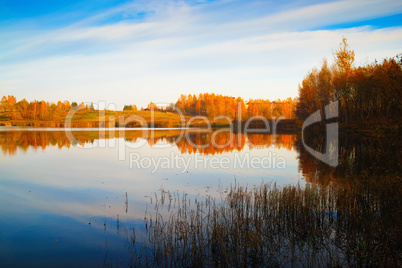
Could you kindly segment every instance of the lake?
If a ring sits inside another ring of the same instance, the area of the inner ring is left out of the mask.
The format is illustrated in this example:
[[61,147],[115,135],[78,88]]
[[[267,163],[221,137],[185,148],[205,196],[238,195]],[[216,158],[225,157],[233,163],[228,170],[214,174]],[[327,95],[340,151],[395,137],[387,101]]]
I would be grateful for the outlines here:
[[[252,188],[267,183],[275,184],[279,188],[289,185],[304,187],[307,183],[324,187],[335,184],[346,189],[354,189],[356,196],[362,194],[371,202],[375,202],[380,223],[386,215],[386,228],[394,231],[392,238],[385,230],[380,234],[390,238],[384,248],[392,247],[400,253],[400,243],[395,242],[395,235],[400,235],[400,208],[401,152],[400,142],[353,135],[340,135],[339,166],[331,167],[314,158],[303,147],[297,134],[282,134],[274,135],[259,133],[249,134],[189,129],[104,130],[100,132],[96,129],[77,129],[69,133],[59,129],[32,129],[0,128],[0,171],[0,267],[69,267],[126,266],[133,261],[129,250],[130,238],[134,227],[139,236],[144,236],[147,213],[154,208],[160,191],[178,194],[185,192],[190,200],[207,198],[224,199],[232,185]],[[307,138],[307,143],[324,152],[324,137],[313,135]],[[387,215],[382,214],[383,209],[390,211]],[[359,180],[358,186],[352,186]]]

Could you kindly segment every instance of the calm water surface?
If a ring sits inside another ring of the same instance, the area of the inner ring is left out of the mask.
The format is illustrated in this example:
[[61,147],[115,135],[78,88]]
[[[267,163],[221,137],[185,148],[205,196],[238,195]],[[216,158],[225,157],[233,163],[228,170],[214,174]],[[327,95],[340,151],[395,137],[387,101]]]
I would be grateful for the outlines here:
[[[327,184],[334,183],[347,185],[349,176],[365,174],[370,166],[382,174],[388,173],[400,179],[400,147],[393,145],[385,145],[344,136],[341,140],[340,167],[331,168],[315,159],[303,150],[296,135],[285,135],[251,134],[247,136],[225,132],[215,134],[203,131],[189,130],[180,139],[181,130],[132,130],[121,133],[117,131],[100,133],[96,130],[80,130],[72,132],[74,140],[70,140],[64,131],[3,128],[0,132],[0,216],[0,267],[16,267],[73,266],[96,267],[111,262],[126,266],[131,261],[127,250],[128,236],[134,227],[140,231],[144,229],[144,214],[156,197],[154,193],[162,189],[172,192],[185,192],[192,196],[210,196],[221,198],[232,183],[251,187],[274,181],[278,186],[311,183]],[[314,144],[325,144],[318,136],[309,140]],[[213,141],[219,148],[212,146]]]
[[220,198],[222,192],[236,181],[240,184],[252,186],[272,181],[282,184],[305,183],[298,169],[298,155],[295,149],[295,135],[276,135],[250,134],[248,138],[241,134],[230,136],[227,132],[216,135],[214,140],[224,148],[212,147],[211,132],[187,131],[189,136],[178,139],[182,130],[128,131],[123,135],[118,132],[100,134],[95,130],[80,130],[72,133],[76,140],[69,140],[63,130],[6,130],[0,131],[0,144],[2,151],[0,155],[0,266],[70,266],[91,266],[102,265],[106,254],[122,264],[128,264],[129,258],[126,254],[125,243],[131,227],[143,228],[146,207],[157,190],[162,189],[173,191],[184,191],[190,195],[201,196],[211,195]]

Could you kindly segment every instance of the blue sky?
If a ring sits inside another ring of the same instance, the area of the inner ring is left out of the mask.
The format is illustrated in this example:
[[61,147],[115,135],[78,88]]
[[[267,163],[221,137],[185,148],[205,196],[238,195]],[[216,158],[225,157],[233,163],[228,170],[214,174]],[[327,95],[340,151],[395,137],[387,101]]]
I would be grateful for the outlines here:
[[158,102],[175,102],[181,93],[194,94],[209,92],[242,97],[271,99],[296,97],[298,85],[309,70],[321,64],[323,57],[332,60],[332,53],[344,35],[356,53],[356,66],[402,53],[402,1],[306,1],[200,0],[196,1],[156,0],[128,1],[110,0],[62,1],[40,0],[34,1],[0,0],[0,95],[14,94],[18,99],[55,101],[60,100],[92,102],[104,101],[116,104],[119,110],[126,104],[144,106],[151,101]]

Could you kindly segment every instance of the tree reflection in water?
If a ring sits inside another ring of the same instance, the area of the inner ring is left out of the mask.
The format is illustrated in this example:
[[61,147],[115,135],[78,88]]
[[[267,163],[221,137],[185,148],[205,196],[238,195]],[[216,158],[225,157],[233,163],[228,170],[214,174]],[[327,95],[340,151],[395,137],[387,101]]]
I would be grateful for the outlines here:
[[[200,198],[195,202],[184,194],[160,192],[156,209],[146,213],[147,240],[135,239],[135,233],[128,241],[128,247],[131,253],[133,265],[214,266],[241,266],[245,265],[272,266],[300,265],[319,266],[401,266],[402,217],[401,142],[396,138],[378,138],[341,134],[339,142],[339,166],[332,168],[311,156],[301,145],[300,138],[295,135],[282,135],[250,134],[246,137],[243,133],[233,134],[221,131],[214,138],[220,149],[212,145],[212,132],[189,131],[188,138],[177,139],[181,130],[160,130],[153,133],[149,131],[127,131],[121,138],[119,132],[111,133],[107,132],[100,136],[98,131],[75,131],[74,136],[81,143],[93,143],[99,139],[123,138],[130,143],[144,138],[151,147],[162,141],[176,146],[181,153],[196,153],[207,155],[241,151],[248,145],[249,149],[273,146],[290,150],[296,149],[299,155],[299,169],[307,183],[306,187],[290,186],[279,188],[274,185],[264,185],[250,189],[235,184],[227,194],[222,192],[222,200],[215,200],[210,197]],[[0,146],[5,155],[14,155],[18,149],[25,151],[29,148],[45,150],[47,146],[53,146],[70,148],[72,144],[63,131],[0,131]],[[306,135],[306,143],[323,153],[324,135]]]
[[[161,191],[154,211],[150,212],[146,219],[147,237],[145,241],[136,241],[134,232],[129,242],[133,265],[182,266],[200,267],[209,266],[320,266],[398,266],[402,265],[401,254],[401,208],[402,184],[400,170],[400,144],[398,140],[346,135],[340,135],[340,165],[333,169],[313,157],[302,148],[299,141],[295,141],[299,154],[299,168],[307,182],[306,187],[296,186],[287,186],[279,189],[274,185],[262,185],[256,188],[248,189],[238,185],[233,186],[226,197],[221,200],[216,200],[209,197],[194,202],[185,195]],[[315,149],[324,150],[317,144],[326,144],[320,135],[312,135],[309,143],[315,145]],[[166,207],[170,212],[166,213]]]

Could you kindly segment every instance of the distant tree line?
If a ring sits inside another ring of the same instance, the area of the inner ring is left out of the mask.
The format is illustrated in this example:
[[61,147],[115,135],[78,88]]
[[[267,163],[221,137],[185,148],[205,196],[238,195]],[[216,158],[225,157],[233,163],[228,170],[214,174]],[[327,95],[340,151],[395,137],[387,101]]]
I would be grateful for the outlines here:
[[334,64],[329,65],[325,58],[320,69],[314,68],[308,73],[299,86],[299,100],[296,110],[296,115],[299,119],[303,120],[319,109],[324,116],[325,105],[332,101],[339,100],[339,121],[347,125],[367,125],[371,123],[390,124],[400,123],[402,106],[402,80],[401,57],[385,59],[382,63],[375,62],[364,66],[354,67],[353,64],[355,55],[354,51],[350,49],[346,37],[341,41],[339,49],[334,52]]
[[59,120],[63,120],[68,112],[72,109],[84,109],[89,111],[94,109],[93,103],[89,104],[91,105],[82,103],[79,105],[75,102],[71,103],[71,105],[69,101],[58,101],[57,103],[53,103],[47,102],[43,100],[39,101],[36,100],[29,102],[25,99],[18,101],[13,95],[3,96],[0,102],[0,112],[5,112],[11,114],[12,120],[48,120],[52,121]]
[[[284,115],[287,119],[295,118],[295,113],[297,101],[296,99],[289,98],[285,100],[280,100],[272,101],[260,99],[251,99],[246,102],[240,97],[225,96],[218,94],[203,93],[198,96],[194,95],[181,95],[175,104],[171,104],[166,107],[158,107],[155,103],[151,102],[145,109],[141,107],[141,111],[149,111],[151,110],[163,112],[171,112],[175,113],[179,110],[186,115],[194,116],[198,115],[213,118],[217,116],[226,116],[233,120],[238,118],[244,121],[253,116],[262,116],[266,118],[277,118]],[[92,104],[86,104],[82,103],[79,105],[75,102],[71,103],[68,101],[54,103],[43,101],[35,101],[29,102],[25,99],[19,101],[12,95],[2,97],[0,104],[0,112],[6,112],[11,115],[13,120],[47,120],[51,121],[64,119],[66,115],[71,109],[75,109],[79,110],[83,113],[96,110]],[[124,105],[123,111],[134,112],[138,111],[137,105]]]
[[[203,93],[198,96],[194,95],[181,95],[175,104],[173,103],[166,107],[158,107],[155,103],[151,102],[145,109],[141,108],[142,112],[151,110],[163,112],[171,112],[175,113],[179,110],[186,115],[194,116],[198,115],[213,118],[217,116],[227,116],[232,120],[239,118],[246,120],[253,116],[262,116],[268,118],[277,118],[284,115],[287,119],[295,118],[295,113],[297,100],[290,98],[283,100],[272,101],[260,99],[251,99],[246,102],[240,97],[225,96],[217,94]],[[25,99],[18,101],[14,96],[10,95],[2,98],[0,102],[0,112],[5,112],[12,117],[13,120],[47,120],[51,121],[64,119],[67,113],[72,109],[77,109],[84,113],[87,111],[95,111],[94,104],[84,104],[83,102],[79,105],[75,102],[71,103],[68,101],[54,103],[36,100],[29,102]],[[123,111],[136,112],[138,111],[137,105],[124,105]],[[237,114],[241,111],[241,115]]]
[[[211,118],[218,116],[227,116],[231,119],[240,118],[245,120],[253,116],[262,116],[268,118],[276,118],[284,115],[287,119],[294,118],[294,114],[296,107],[296,99],[289,98],[285,100],[280,100],[272,101],[260,99],[251,99],[246,102],[240,97],[225,96],[217,94],[203,93],[205,94],[193,95],[182,95],[176,102],[175,106],[187,115],[199,115]],[[243,114],[238,115],[239,111]]]

